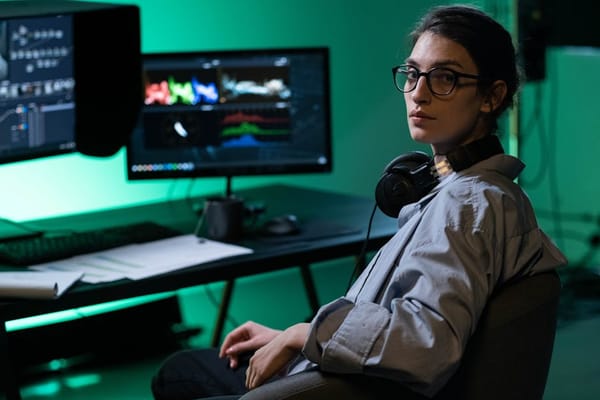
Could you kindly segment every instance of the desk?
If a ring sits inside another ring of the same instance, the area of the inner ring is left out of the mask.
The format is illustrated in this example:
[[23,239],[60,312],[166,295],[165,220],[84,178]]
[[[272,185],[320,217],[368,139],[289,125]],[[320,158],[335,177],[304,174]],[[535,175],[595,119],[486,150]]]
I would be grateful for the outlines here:
[[[0,302],[0,347],[1,367],[0,372],[6,399],[20,400],[19,383],[8,354],[9,342],[5,321],[90,305],[179,289],[219,281],[227,282],[219,318],[215,332],[219,337],[222,327],[222,322],[233,286],[233,282],[236,278],[293,267],[301,267],[312,308],[318,308],[309,267],[311,263],[349,256],[358,256],[365,241],[369,219],[374,206],[374,199],[285,185],[272,185],[235,192],[247,202],[263,202],[266,207],[265,218],[287,213],[296,213],[300,222],[306,224],[325,223],[320,235],[308,237],[302,234],[285,240],[247,236],[238,244],[254,249],[254,253],[197,265],[165,274],[136,281],[124,280],[99,284],[78,283],[57,300],[15,300]],[[178,229],[185,233],[193,232],[197,219],[193,205],[203,200],[199,198],[152,203],[97,212],[33,221],[32,225],[45,229],[91,229],[149,220]],[[396,221],[376,211],[366,250],[374,250],[384,244],[396,230]]]

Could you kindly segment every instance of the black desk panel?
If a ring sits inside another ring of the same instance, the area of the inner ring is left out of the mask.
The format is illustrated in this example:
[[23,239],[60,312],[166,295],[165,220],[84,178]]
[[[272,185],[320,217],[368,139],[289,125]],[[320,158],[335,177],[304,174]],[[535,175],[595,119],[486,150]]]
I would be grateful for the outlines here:
[[[296,214],[302,228],[299,234],[287,237],[267,237],[256,234],[254,228],[248,227],[246,236],[236,244],[254,249],[254,253],[196,265],[191,265],[187,268],[136,281],[126,280],[97,284],[77,283],[57,300],[0,300],[0,353],[3,359],[1,372],[7,399],[14,400],[20,399],[18,384],[7,351],[9,347],[5,321],[90,305],[179,289],[219,281],[232,282],[236,278],[293,267],[306,266],[316,262],[349,256],[358,256],[364,244],[370,216],[374,206],[374,199],[285,185],[271,185],[238,191],[236,194],[244,199],[247,204],[258,203],[264,204],[266,212],[256,220],[258,225],[268,218],[283,214]],[[146,204],[77,215],[33,221],[29,224],[42,229],[91,229],[149,220],[178,229],[185,233],[192,233],[198,220],[195,207],[202,202],[202,198],[196,198]],[[377,211],[372,226],[367,249],[374,250],[387,241],[395,231],[397,222]]]

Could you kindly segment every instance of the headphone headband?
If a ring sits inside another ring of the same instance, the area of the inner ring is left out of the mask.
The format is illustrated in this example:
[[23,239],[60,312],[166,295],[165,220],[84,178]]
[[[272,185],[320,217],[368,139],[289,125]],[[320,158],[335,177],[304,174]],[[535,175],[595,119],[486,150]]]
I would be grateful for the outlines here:
[[454,149],[446,155],[449,163],[454,171],[460,171],[470,167],[478,162],[497,154],[503,154],[504,150],[499,139],[496,135],[486,135],[485,137]]
[[[410,152],[397,157],[387,165],[381,178],[376,187],[375,196],[378,207],[388,216],[396,218],[404,205],[418,201],[430,191],[438,182],[437,174],[433,173],[433,160],[423,152]],[[503,154],[504,150],[499,139],[496,135],[487,135],[482,138],[452,150],[446,156],[449,166],[455,171],[461,171],[479,162],[497,154]]]

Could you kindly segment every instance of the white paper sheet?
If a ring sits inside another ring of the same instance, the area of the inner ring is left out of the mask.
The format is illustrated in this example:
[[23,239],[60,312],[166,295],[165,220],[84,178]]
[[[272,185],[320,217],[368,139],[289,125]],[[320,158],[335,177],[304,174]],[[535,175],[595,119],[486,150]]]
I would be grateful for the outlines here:
[[126,278],[136,280],[207,262],[244,254],[253,253],[252,249],[202,238],[190,234],[144,243],[124,246],[104,251],[82,255],[62,260],[31,266],[30,269],[40,271],[77,271],[83,273],[82,281],[90,283],[106,282]]

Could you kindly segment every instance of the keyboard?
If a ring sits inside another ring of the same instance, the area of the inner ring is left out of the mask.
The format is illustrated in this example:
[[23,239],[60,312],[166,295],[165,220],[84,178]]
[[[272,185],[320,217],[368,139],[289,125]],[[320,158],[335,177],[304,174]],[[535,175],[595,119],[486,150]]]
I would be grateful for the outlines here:
[[147,221],[92,230],[58,233],[52,233],[45,235],[11,240],[0,243],[0,264],[19,266],[31,265],[63,259],[82,254],[105,250],[125,245],[137,243],[143,243],[176,236],[183,234],[179,231],[153,222],[145,222]]

